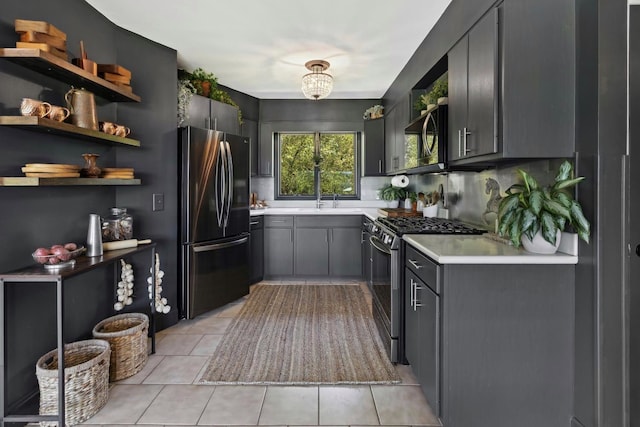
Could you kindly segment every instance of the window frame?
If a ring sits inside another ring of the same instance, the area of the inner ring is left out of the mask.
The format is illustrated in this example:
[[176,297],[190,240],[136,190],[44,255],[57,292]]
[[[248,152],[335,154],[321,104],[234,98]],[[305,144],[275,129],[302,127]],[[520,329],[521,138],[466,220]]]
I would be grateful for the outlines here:
[[[342,195],[338,194],[336,200],[360,200],[361,194],[361,161],[362,131],[358,130],[324,130],[306,131],[302,130],[288,131],[282,130],[273,133],[274,149],[274,200],[318,200],[318,180],[320,175],[321,167],[314,167],[314,195],[285,195],[281,194],[280,182],[281,168],[281,140],[280,135],[285,134],[302,134],[313,135],[314,139],[314,152],[319,153],[320,135],[325,134],[350,134],[354,135],[354,151],[355,157],[354,162],[355,193],[352,195]],[[321,195],[320,200],[333,200],[333,195]]]

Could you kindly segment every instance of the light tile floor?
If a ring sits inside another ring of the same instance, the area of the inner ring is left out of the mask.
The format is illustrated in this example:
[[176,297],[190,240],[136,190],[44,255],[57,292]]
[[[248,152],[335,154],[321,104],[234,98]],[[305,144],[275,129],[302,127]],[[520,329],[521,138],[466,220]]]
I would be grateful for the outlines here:
[[[192,320],[182,320],[177,325],[157,333],[156,354],[150,356],[143,370],[134,376],[112,384],[109,400],[104,408],[84,424],[94,427],[98,425],[107,427],[131,425],[160,426],[259,426],[441,426],[440,422],[433,414],[409,366],[401,365],[395,366],[403,382],[397,385],[329,386],[297,386],[201,385],[197,383],[225,332],[246,301],[246,297]],[[360,284],[370,305],[372,299],[365,284]],[[314,284],[330,282],[309,281]],[[302,282],[281,282],[289,284]]]

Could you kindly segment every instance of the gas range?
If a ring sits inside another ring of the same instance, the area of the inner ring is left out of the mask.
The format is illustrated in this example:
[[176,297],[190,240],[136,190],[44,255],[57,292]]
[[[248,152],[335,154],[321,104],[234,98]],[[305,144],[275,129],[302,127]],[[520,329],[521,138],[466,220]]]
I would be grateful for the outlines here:
[[483,234],[487,230],[476,229],[458,221],[440,218],[418,217],[378,217],[375,221],[370,232],[376,236],[385,245],[391,249],[398,249],[402,234],[431,234],[474,235]]

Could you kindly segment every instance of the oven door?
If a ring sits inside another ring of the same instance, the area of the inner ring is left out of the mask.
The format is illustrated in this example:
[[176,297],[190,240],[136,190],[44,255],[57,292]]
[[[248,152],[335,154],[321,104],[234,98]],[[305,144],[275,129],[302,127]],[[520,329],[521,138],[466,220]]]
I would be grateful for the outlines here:
[[374,319],[382,338],[386,345],[392,362],[398,362],[399,313],[399,289],[397,281],[398,277],[394,280],[394,273],[397,277],[397,268],[394,264],[398,257],[398,250],[393,250],[373,234],[370,238],[372,259],[372,275],[371,279],[373,298],[372,297]]

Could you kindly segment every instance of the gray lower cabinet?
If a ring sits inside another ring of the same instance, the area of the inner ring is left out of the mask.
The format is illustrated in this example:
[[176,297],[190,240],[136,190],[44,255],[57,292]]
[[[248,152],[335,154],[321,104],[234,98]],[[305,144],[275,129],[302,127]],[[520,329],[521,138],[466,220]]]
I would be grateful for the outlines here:
[[290,277],[327,277],[358,278],[362,277],[361,242],[361,216],[325,215],[300,215],[298,216],[265,216],[265,256],[265,278]]
[[264,216],[264,276],[268,278],[288,276],[292,276],[294,271],[293,258],[294,243],[293,236],[293,216]]
[[353,228],[335,228],[329,229],[329,253],[330,257],[329,268],[329,275],[333,277],[362,277],[361,252],[361,227]]
[[407,269],[405,276],[405,334],[413,338],[406,342],[405,351],[405,357],[410,363],[415,376],[419,379],[421,388],[435,415],[440,417],[440,377],[439,373],[440,367],[440,305],[439,296],[424,281]]
[[573,338],[575,265],[547,265],[511,264],[503,265],[437,264],[407,244],[405,255],[405,345],[406,355],[429,401],[446,427],[538,427],[568,427],[572,416],[574,357]]
[[263,216],[257,216],[255,217],[251,217],[250,224],[250,234],[251,238],[250,242],[250,256],[251,262],[250,267],[251,271],[250,278],[250,283],[253,284],[262,280],[264,276],[264,237]]
[[329,231],[325,228],[296,228],[295,233],[295,274],[299,276],[326,276],[329,272],[329,250],[328,235]]

